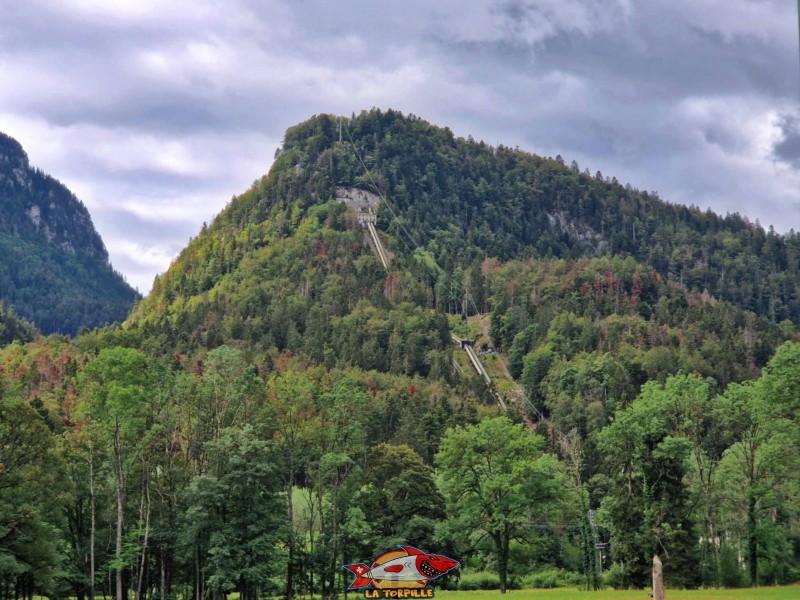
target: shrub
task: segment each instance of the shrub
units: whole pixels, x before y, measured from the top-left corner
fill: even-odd
[[[459,583],[459,590],[467,591],[484,590],[496,590],[500,588],[500,581],[498,576],[489,572],[477,572],[473,573],[462,574]]]
[[[582,574],[562,569],[550,568],[525,576],[522,581],[523,588],[530,589],[544,589],[562,587],[581,587],[586,580]]]
[[[575,587],[580,588],[586,584],[586,576],[582,573],[574,571],[565,571],[564,573],[563,580],[565,584],[565,587]]]
[[[745,575],[739,563],[737,549],[730,543],[724,543],[720,549],[719,560],[719,580],[722,586],[728,588],[738,588],[744,585]]]
[[[615,564],[603,574],[603,581],[604,585],[616,589],[621,589],[626,587],[626,580],[624,571],[620,565]]]

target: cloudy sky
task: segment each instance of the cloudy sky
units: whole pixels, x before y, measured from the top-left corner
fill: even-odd
[[[792,0],[413,0],[388,2],[377,0],[28,0],[21,2],[4,1],[0,17],[0,130],[20,140],[34,164],[67,184],[88,207],[117,268],[144,293],[200,226],[268,169],[286,128],[321,111],[346,115],[376,106],[411,112],[458,134],[566,159],[675,201],[710,207],[721,213],[737,211],[781,231],[800,230],[800,66],[797,6]]]

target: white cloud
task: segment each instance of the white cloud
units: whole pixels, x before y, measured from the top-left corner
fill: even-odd
[[[124,274],[128,283],[145,294],[151,287],[153,280],[153,273],[160,273],[166,270],[176,255],[176,246],[167,244],[142,244],[126,240],[114,240],[108,247],[109,253],[120,258],[116,263],[116,268]]]
[[[125,26],[149,24],[156,25],[183,23],[184,27],[190,24],[207,22],[223,18],[225,13],[225,3],[206,1],[176,0],[33,0],[31,4],[40,6],[62,16],[102,26]]]

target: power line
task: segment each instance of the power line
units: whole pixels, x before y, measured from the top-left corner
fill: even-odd
[[[345,123],[345,127],[349,141],[357,158],[370,182],[401,230],[408,238],[416,249],[422,249],[420,245],[408,231],[375,181],[365,163],[352,136],[349,126]],[[559,429],[551,420],[547,420],[544,414],[529,400],[519,384],[512,380],[522,394],[525,405],[530,410],[535,412],[541,424],[548,426],[554,436],[563,444],[570,444],[570,438]],[[527,523],[528,527],[549,530],[555,528],[563,528],[575,531],[581,529],[581,525],[570,522],[546,523],[532,521]],[[451,289],[462,289],[472,305],[476,314],[480,314],[470,293],[460,284],[456,284],[440,266],[434,260],[434,265],[438,268],[439,272],[451,285]],[[594,546],[596,551],[598,548],[598,537],[596,525],[594,518],[594,511],[590,511],[589,516]],[[425,269],[436,279],[437,273],[431,270],[425,261],[421,261]],[[399,235],[398,238],[413,256],[414,252]],[[499,392],[495,391],[503,409],[508,410],[500,397]],[[339,125],[339,137],[341,142],[341,119]],[[599,562],[602,571],[602,557]],[[800,0],[797,1],[800,7]]]
[[[348,139],[359,162],[376,192],[383,201],[387,209],[416,249],[423,249],[405,227],[402,221],[392,208],[388,200],[375,181],[356,145],[347,122],[342,118],[339,122],[339,130],[341,134],[341,123],[344,121]],[[552,422],[547,420],[545,416],[527,397],[524,391],[520,389],[526,406],[535,413],[541,423],[546,424],[558,438],[565,442],[569,440],[568,436],[555,426]],[[434,261],[435,266],[439,269],[439,273],[450,283],[452,289],[462,289],[470,302],[476,314],[480,314],[470,293],[464,289],[462,285],[457,283]],[[435,279],[438,274],[429,268],[423,260],[422,265]],[[414,253],[402,237],[398,237],[410,253]],[[519,384],[512,379],[519,389]]]
[[[396,214],[388,200],[375,181],[365,163],[353,139],[349,126],[345,120],[345,127],[347,134],[349,140],[358,160],[376,192],[383,201],[387,209],[395,220],[400,229],[408,238],[415,247],[415,249],[423,249],[421,245],[417,242],[404,225],[401,218]],[[424,268],[436,279],[437,275],[442,275],[450,285],[450,290],[461,290],[469,301],[476,314],[480,314],[476,304],[470,293],[463,286],[463,284],[457,283],[434,260],[434,264],[440,272],[437,273],[431,270],[425,262],[422,263]],[[406,247],[412,254],[414,253],[404,241],[400,238]],[[340,119],[340,129],[341,124],[344,119]]]

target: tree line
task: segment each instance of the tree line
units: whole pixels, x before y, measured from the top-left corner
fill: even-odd
[[[723,388],[711,379],[687,373],[649,383],[598,432],[591,448],[576,429],[564,432],[543,421],[536,428],[481,401],[479,395],[432,380],[351,369],[329,370],[286,354],[272,371],[250,363],[244,351],[223,345],[199,359],[154,356],[135,348],[119,346],[120,332],[66,342],[51,338],[24,346],[12,345],[0,352],[3,409],[0,413],[0,541],[0,589],[4,598],[27,598],[33,595],[131,598],[223,598],[234,591],[251,600],[265,595],[339,595],[348,583],[340,565],[364,560],[396,544],[409,544],[458,557],[466,572],[493,571],[502,590],[521,584],[532,574],[554,568],[576,573],[583,585],[645,586],[651,554],[661,554],[669,583],[685,587],[781,583],[797,579],[798,415],[800,344],[782,345],[759,379]],[[607,544],[603,558],[595,551],[596,543]]]

